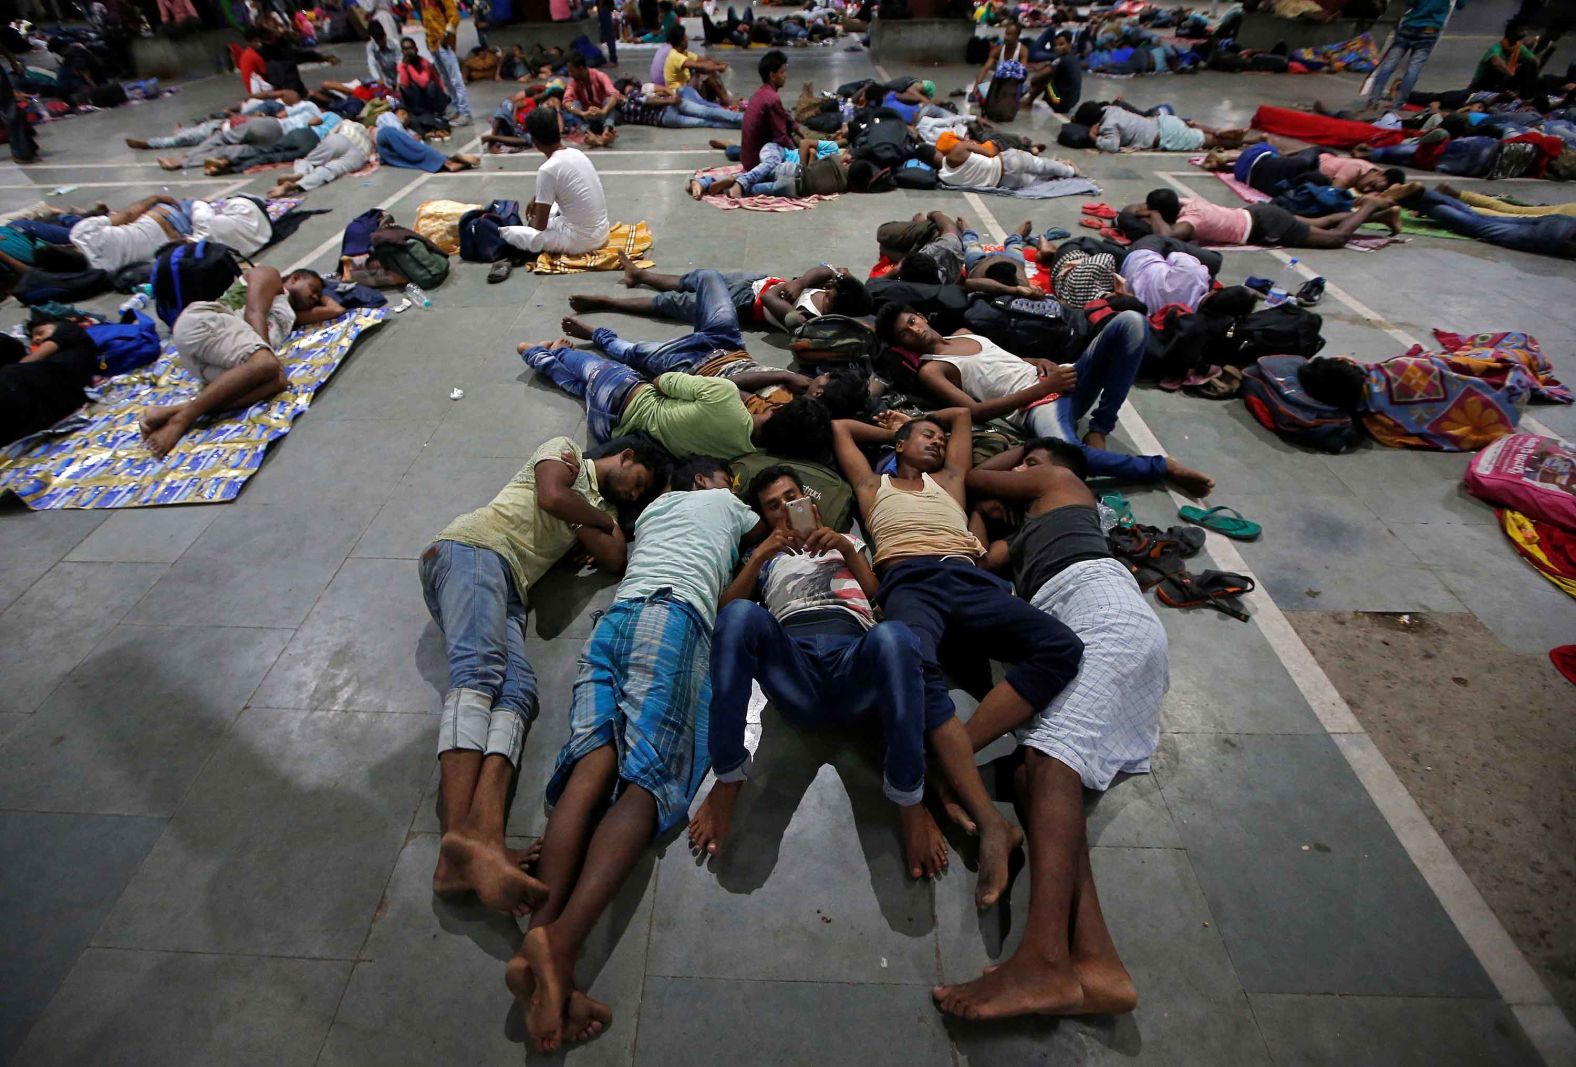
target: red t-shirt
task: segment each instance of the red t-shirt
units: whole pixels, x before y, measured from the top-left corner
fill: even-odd
[[[743,114],[741,130],[741,164],[747,172],[759,164],[760,149],[766,144],[777,143],[787,147],[793,147],[789,134],[790,118],[775,88],[763,83],[750,98]]]
[[[254,78],[266,81],[266,63],[262,56],[253,48],[246,48],[240,53],[237,64],[238,70],[243,81],[243,93],[250,95],[253,91],[253,82]]]

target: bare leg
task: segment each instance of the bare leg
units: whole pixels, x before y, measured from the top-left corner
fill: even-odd
[[[1213,479],[1202,473],[1187,467],[1168,457],[1166,457],[1166,479],[1175,483],[1187,494],[1196,498],[1205,497],[1215,487]]]
[[[1306,246],[1312,248],[1342,248],[1351,236],[1374,215],[1392,210],[1396,207],[1387,201],[1376,199],[1360,201],[1352,211],[1344,214],[1307,220],[1309,224],[1309,233]]]
[[[1096,890],[1086,842],[1080,851],[1078,881],[1074,893],[1072,939],[1072,959],[1083,993],[1082,1014],[1118,1014],[1133,1011],[1137,1004],[1137,995],[1131,978],[1121,960],[1105,922]]]
[[[1081,782],[1077,773],[1066,765],[1030,750],[1026,755],[1029,798],[1027,806],[1029,842],[1030,903],[1023,941],[1012,957],[980,978],[962,985],[935,987],[933,996],[942,1011],[968,1019],[992,1019],[1024,1014],[1067,1014],[1081,1011],[1085,995],[1072,959],[1069,933],[1081,860],[1086,856],[1087,846]]]
[[[623,284],[627,287],[643,286],[656,291],[668,292],[682,289],[683,275],[665,274],[645,268],[641,268],[620,249],[618,251],[620,267],[624,274]]]
[[[442,840],[441,855],[456,876],[464,881],[488,908],[521,917],[545,900],[548,890],[542,883],[524,873],[508,853],[504,842],[505,804],[514,768],[507,757],[494,753],[484,759],[468,809],[463,820],[447,828]]]
[[[603,311],[620,312],[636,315],[651,316],[653,302],[651,297],[633,297],[623,298],[609,297],[593,294],[577,294],[569,296],[569,304],[572,310],[581,314]]]
[[[930,741],[942,771],[961,805],[980,829],[981,838],[979,873],[976,890],[976,906],[984,908],[996,903],[1007,883],[1009,854],[1023,843],[1022,832],[1008,823],[998,812],[987,793],[974,759],[974,751],[967,732],[959,720],[954,717],[931,732]]]
[[[273,351],[260,347],[241,363],[227,370],[205,386],[189,401],[172,410],[167,407],[150,409],[139,422],[146,447],[156,458],[166,455],[201,416],[213,412],[244,408],[268,399],[289,388],[288,377]]]
[[[629,785],[598,826],[591,839],[581,874],[556,920],[530,928],[518,951],[536,983],[526,1007],[527,1027],[541,1052],[555,1051],[562,1043],[567,1005],[573,984],[573,965],[585,938],[607,907],[650,841],[656,825],[657,809],[655,799],[639,786]]]
[[[441,753],[439,757],[440,773],[439,822],[441,831],[446,835],[452,826],[458,826],[466,820],[481,772],[484,753],[477,750],[456,748]],[[457,874],[440,850],[433,878],[433,891],[442,896],[470,891],[470,884]]]
[[[1026,721],[1037,711],[1006,681],[995,685],[980,703],[964,727],[973,750],[977,753],[992,741]]]

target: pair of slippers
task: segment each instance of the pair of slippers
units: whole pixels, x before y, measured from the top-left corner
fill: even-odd
[[[1113,553],[1127,565],[1143,591],[1154,587],[1158,602],[1173,608],[1209,607],[1246,623],[1251,617],[1239,606],[1240,597],[1254,590],[1255,582],[1245,575],[1211,569],[1195,574],[1188,570],[1183,561],[1196,555],[1202,549],[1205,539],[1204,530],[1190,526],[1173,526],[1162,532],[1156,527],[1133,524],[1113,528],[1108,537]]]

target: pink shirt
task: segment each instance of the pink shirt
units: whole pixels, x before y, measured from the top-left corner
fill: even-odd
[[[1376,164],[1353,157],[1343,157],[1332,154],[1324,154],[1319,157],[1318,168],[1322,174],[1330,179],[1333,184],[1340,188],[1349,188],[1368,172],[1380,169]]]
[[[1200,243],[1226,245],[1238,245],[1245,244],[1251,229],[1252,219],[1246,209],[1222,207],[1202,198],[1181,198],[1181,207],[1177,223],[1191,223],[1194,231],[1194,239]]]
[[[563,101],[566,105],[575,104],[581,107],[601,107],[616,90],[614,84],[608,75],[598,69],[588,68],[590,90],[584,90],[579,80],[573,77],[569,78],[566,85]]]

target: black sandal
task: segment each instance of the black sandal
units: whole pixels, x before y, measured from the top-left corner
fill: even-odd
[[[503,282],[511,275],[513,266],[508,259],[500,259],[492,264],[487,277],[487,284],[495,284]]]
[[[1160,582],[1156,592],[1157,601],[1174,608],[1209,607],[1244,622],[1250,621],[1250,616],[1237,605],[1238,598],[1256,588],[1254,581],[1245,575],[1208,569],[1195,577],[1184,569],[1167,574]]]

